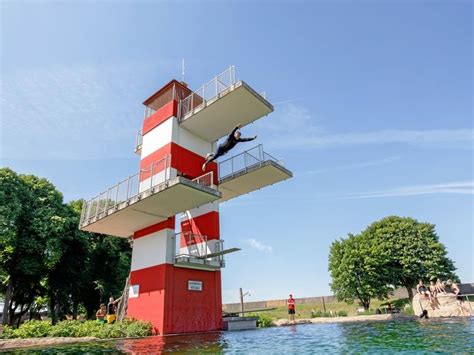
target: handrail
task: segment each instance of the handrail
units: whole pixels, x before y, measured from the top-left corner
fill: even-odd
[[[272,161],[280,166],[284,166],[284,162],[280,160],[265,152],[263,149],[262,143],[258,145],[229,158],[219,162],[219,180],[222,180],[230,176],[232,176],[238,173],[263,164],[268,161]]]
[[[178,252],[174,258],[185,257],[192,257],[202,259],[204,260],[217,261],[223,264],[224,256],[220,255],[208,257],[209,254],[217,253],[224,250],[224,240],[219,239],[217,240],[212,240],[215,242],[214,247],[215,250],[210,250],[208,238],[206,235],[202,235],[190,232],[179,232],[174,235],[176,236],[184,236],[186,243],[185,247],[188,251],[188,253],[184,253]],[[180,246],[181,238],[175,238],[178,245],[178,250],[184,248]]]
[[[198,177],[192,180],[193,181],[201,185],[213,188],[215,188],[214,180],[214,176],[213,171],[211,171]]]
[[[84,202],[81,216],[80,225],[93,218],[98,218],[99,215],[111,209],[115,209],[120,204],[124,202],[128,202],[137,196],[141,193],[150,189],[169,180],[170,174],[169,170],[171,162],[171,153],[161,159],[140,170],[138,173],[131,175],[127,178],[118,182],[89,200]],[[149,187],[142,185],[149,177]],[[162,176],[157,175],[163,172]]]
[[[178,118],[181,122],[186,115],[210,101],[219,96],[218,95],[236,83],[235,74],[235,66],[231,65],[231,66],[197,89],[193,91],[187,96],[183,98],[179,101]]]

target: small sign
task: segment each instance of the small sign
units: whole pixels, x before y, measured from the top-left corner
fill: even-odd
[[[136,285],[131,285],[129,289],[129,298],[137,298],[139,295],[139,286],[138,284]]]
[[[188,283],[188,290],[193,291],[202,291],[202,281],[197,281],[189,280]]]

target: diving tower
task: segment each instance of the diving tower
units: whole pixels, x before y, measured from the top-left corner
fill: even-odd
[[[244,81],[236,79],[233,65],[193,92],[184,82],[172,80],[144,101],[145,109],[143,125],[136,137],[135,153],[141,157],[138,171],[108,188],[83,204],[79,228],[85,231],[132,239],[133,243],[127,314],[132,317],[151,322],[156,334],[173,334],[222,330],[221,270],[225,265],[224,256],[241,249],[235,247],[225,248],[224,241],[220,238],[219,205],[228,200],[274,184],[292,177],[292,173],[284,165],[283,161],[273,157],[260,145],[220,161],[208,164],[204,172],[200,169],[207,153],[215,151],[217,140],[229,134],[237,124],[244,126],[274,112],[271,103]]]

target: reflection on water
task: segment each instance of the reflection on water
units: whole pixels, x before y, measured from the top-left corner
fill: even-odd
[[[165,352],[194,353],[309,353],[371,352],[376,353],[391,353],[403,351],[414,353],[430,353],[434,352],[451,353],[471,353],[474,348],[474,318],[458,319],[437,319],[378,322],[329,324],[313,324],[236,332],[220,332],[182,336],[150,337],[142,339],[102,342],[18,351],[14,353],[45,354],[75,354],[86,353],[91,354],[108,353],[155,354]]]

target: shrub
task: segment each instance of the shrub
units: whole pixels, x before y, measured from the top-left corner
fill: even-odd
[[[7,326],[5,326],[1,337],[5,339],[14,338],[33,338],[50,336],[51,337],[86,337],[109,338],[138,337],[148,336],[152,334],[152,327],[151,323],[134,320],[127,320],[109,325],[90,320],[91,321],[62,321],[53,326],[49,322],[41,321],[30,321],[23,324],[17,329]]]
[[[320,310],[316,311],[312,310],[311,313],[311,317],[314,318],[318,317],[322,317],[323,312]]]
[[[257,323],[257,327],[262,328],[270,327],[272,324],[272,318],[267,315],[258,315]]]
[[[68,320],[59,322],[55,325],[50,327],[48,334],[48,336],[55,337],[75,337],[79,336],[77,334],[79,329],[81,325],[81,322],[77,321]]]
[[[347,311],[343,310],[340,310],[337,314],[338,316],[343,317],[347,317],[348,313],[347,315]]]
[[[48,336],[51,325],[47,322],[32,320],[33,321],[28,321],[24,323],[18,328],[14,330],[13,329],[13,333],[15,338],[33,338],[44,337]]]
[[[413,309],[410,305],[406,305],[403,310],[403,314],[408,315],[414,315],[414,313]]]

